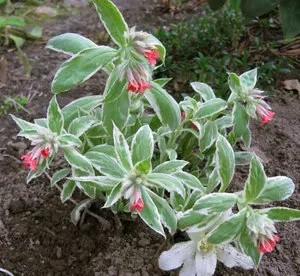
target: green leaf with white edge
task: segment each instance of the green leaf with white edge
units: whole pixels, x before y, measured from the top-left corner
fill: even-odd
[[[59,145],[61,148],[70,147],[80,147],[82,144],[81,140],[77,137],[71,134],[64,134],[60,136],[59,135],[58,140]]]
[[[75,226],[76,226],[80,219],[81,213],[84,209],[88,208],[91,203],[91,199],[85,199],[77,204],[75,208],[73,210],[71,214],[71,220]]]
[[[198,82],[193,82],[189,85],[191,85],[194,91],[198,93],[202,97],[204,101],[208,101],[217,97],[215,95],[212,88],[208,85],[204,83]]]
[[[273,177],[267,178],[266,184],[265,185],[263,189],[259,195],[255,200],[251,201],[251,204],[263,204],[270,203],[274,201],[279,201],[284,200],[290,197],[293,193],[295,189],[295,185],[293,181],[289,178],[284,176],[276,176],[278,177]]]
[[[120,179],[124,178],[128,173],[124,167],[115,159],[103,153],[95,152],[89,152],[85,154],[85,156],[92,164],[96,170],[105,175]]]
[[[232,117],[229,115],[225,115],[227,116],[223,116],[215,120],[216,125],[217,123],[217,128],[221,130],[222,129],[232,127],[233,123],[232,121]]]
[[[94,172],[92,164],[89,159],[84,156],[78,152],[78,151],[71,147],[67,147],[69,148],[64,148],[64,154],[65,158],[70,165],[76,169],[86,172],[92,175],[94,175]]]
[[[235,204],[236,203],[238,198],[237,195],[228,193],[213,193],[211,194],[205,195],[196,201],[193,207],[194,212],[195,211],[200,211],[201,209],[201,213],[205,214],[205,215],[213,213],[219,213],[227,210],[232,208]]]
[[[116,155],[118,160],[126,170],[130,171],[133,167],[130,150],[127,142],[124,136],[117,127],[117,126],[114,125],[113,135],[114,141],[114,147]]]
[[[240,151],[242,152],[234,152],[235,158],[235,164],[238,165],[248,165],[250,164],[253,157],[253,153],[251,152],[244,152]]]
[[[60,108],[57,102],[56,97],[55,95],[50,101],[47,113],[48,127],[51,131],[58,134],[59,135],[61,134],[64,124],[64,119]]]
[[[175,214],[173,210],[168,203],[166,199],[160,197],[149,189],[145,188],[145,189],[157,208],[159,215],[160,215],[161,223],[168,229],[171,234],[175,233],[177,229],[177,219]]]
[[[150,196],[147,191],[149,190],[144,187],[145,186],[141,186],[141,192],[142,200],[145,205],[145,206],[142,211],[143,212],[138,213],[139,215],[146,224],[156,232],[160,234],[165,237],[164,229],[163,228],[161,224],[161,217],[155,204]]]
[[[225,137],[219,134],[216,144],[216,166],[221,182],[220,192],[224,192],[230,183],[234,175],[235,169],[235,159],[234,152],[231,145],[230,144]]]
[[[172,80],[172,78],[161,78],[153,80],[154,82],[158,84],[162,87],[164,87],[168,82]]]
[[[68,131],[69,133],[79,137],[87,131],[93,124],[97,122],[95,117],[89,116],[81,116],[83,117],[79,117],[73,120],[70,125]]]
[[[150,34],[148,34],[148,36],[145,40],[144,42],[147,44],[155,46],[157,51],[158,51],[160,55],[160,59],[161,59],[163,64],[165,63],[166,51],[165,47],[164,46],[161,41],[154,36]]]
[[[175,191],[183,197],[185,196],[185,189],[183,185],[179,180],[179,179],[175,177],[168,174],[160,173],[152,173],[146,176],[148,177],[146,178],[148,185],[165,189],[166,190],[169,192]]]
[[[102,113],[102,117],[103,125],[108,133],[112,136],[113,134],[113,123],[121,130],[125,127],[128,120],[129,114],[130,100],[128,92],[124,88],[121,92],[121,94],[116,100],[109,102],[104,103],[103,106]]]
[[[214,115],[218,114],[227,108],[227,102],[219,98],[214,98],[216,99],[211,99],[201,104],[199,108],[196,112],[194,116],[195,119],[201,119],[214,116]]]
[[[90,48],[83,50],[71,58],[63,64],[57,72],[52,83],[52,92],[57,94],[63,92],[67,91],[76,85],[82,83],[91,77],[99,70],[105,66],[113,60],[116,56],[116,50],[112,48],[105,46],[99,46],[96,48]]]
[[[233,112],[233,130],[235,134],[236,137],[240,137],[247,131],[249,123],[249,116],[246,111],[244,107],[238,102],[237,101],[234,103]]]
[[[186,212],[179,216],[178,221],[178,227],[180,230],[184,230],[192,226],[193,226],[201,224],[202,227],[203,223],[207,225],[210,221],[215,219],[217,215],[216,214],[212,214],[208,215],[202,214],[196,211],[190,210]]]
[[[179,106],[177,102],[158,84],[154,82],[151,82],[152,88],[145,91],[144,95],[154,110],[159,119],[164,125],[168,125],[172,130],[176,129],[179,125],[181,121],[181,114]]]
[[[104,127],[102,122],[95,124],[88,129],[85,135],[87,137],[93,139],[107,138],[108,136],[108,134],[105,128]]]
[[[260,261],[261,257],[261,255],[258,251],[258,247],[254,244],[253,235],[248,229],[246,225],[245,224],[243,228],[241,231],[239,239],[239,244],[243,253],[251,257],[251,258],[255,265],[258,265]]]
[[[105,154],[113,158],[117,159],[117,157],[113,146],[105,144],[103,144],[90,148],[88,152],[90,153],[91,152],[96,152]]]
[[[79,110],[83,110],[89,113],[94,110],[94,109],[100,105],[103,98],[103,96],[95,95],[97,96],[89,96],[78,99],[72,102],[66,106],[62,109],[62,113],[64,118],[64,125],[65,129],[68,129],[72,121],[78,117],[78,112]]]
[[[73,55],[78,53],[83,50],[88,48],[99,47],[95,43],[88,39],[78,34],[72,33],[66,33],[54,37],[49,40],[46,46],[47,49],[50,49],[55,51],[64,53],[69,55]]]
[[[120,81],[120,76],[119,71],[116,67],[109,76],[109,77],[107,80],[105,88],[103,95],[104,95],[103,103],[108,102],[114,101],[115,100],[122,95],[122,91],[126,90],[126,81],[128,80],[124,79],[123,81]]]
[[[146,159],[144,160],[139,162],[135,164],[135,169],[138,173],[145,174],[149,174],[147,173],[151,172],[152,168],[152,164],[150,159]]]
[[[22,119],[18,118],[11,114],[10,114],[13,119],[17,125],[18,125],[21,130],[36,130],[41,129],[38,125],[28,122]]]
[[[132,161],[134,165],[138,163],[139,162],[146,160],[151,160],[152,158],[153,153],[154,149],[154,142],[152,130],[150,129],[149,125],[145,125],[138,130],[134,136],[132,141],[131,148]]]
[[[72,197],[72,195],[76,188],[76,186],[75,182],[71,180],[67,180],[63,185],[62,191],[61,192],[61,196],[60,196],[62,203],[64,203]]]
[[[60,181],[70,174],[70,171],[72,171],[68,168],[64,168],[66,169],[62,169],[54,173],[51,179],[50,184],[52,186],[53,186]]]
[[[243,144],[244,142],[245,147],[249,148],[251,144],[251,132],[249,127],[247,127],[247,131],[246,129],[245,133],[243,133],[242,138]]]
[[[204,192],[204,188],[199,179],[193,175],[189,173],[183,171],[179,171],[175,173],[176,178],[177,178],[181,181],[183,185],[190,189],[194,190],[199,191],[202,193]]]
[[[113,188],[113,187],[119,183],[119,179],[115,179],[110,176],[78,176],[80,177],[75,177],[69,178],[77,182],[84,183],[88,183],[100,191],[110,192]]]
[[[246,111],[249,116],[253,118],[255,118],[256,114],[256,109],[257,103],[254,101],[248,101],[246,105]]]
[[[96,8],[100,18],[106,29],[108,33],[114,42],[120,46],[124,46],[126,43],[125,35],[128,31],[128,27],[121,13],[115,5],[109,0],[93,0],[93,2]]]
[[[34,123],[41,127],[46,128],[48,128],[47,121],[47,119],[45,118],[40,118],[38,119],[34,119]]]
[[[239,76],[242,86],[250,92],[255,86],[257,81],[257,68],[254,69],[249,71],[248,71]]]
[[[171,192],[170,195],[170,197],[169,201],[173,209],[178,212],[178,211],[182,211],[185,203],[185,199],[177,193],[175,192]]]
[[[228,80],[228,84],[230,89],[232,93],[237,95],[240,96],[242,95],[243,90],[240,78],[234,73],[229,73]]]
[[[122,196],[122,182],[121,182],[114,186],[114,187],[111,191],[109,195],[108,194],[107,199],[103,207],[101,208],[108,208],[115,204]]]
[[[189,163],[183,160],[173,160],[171,161],[167,161],[163,163],[162,163],[153,169],[153,173],[161,173],[174,174],[174,173],[182,171],[183,167],[184,167]]]
[[[251,161],[249,174],[245,187],[245,201],[250,202],[257,198],[264,188],[267,180],[264,170],[263,166],[256,156],[254,155]]]
[[[281,207],[272,207],[274,208],[260,209],[259,212],[267,215],[269,219],[270,219],[275,222],[294,221],[299,220],[300,218],[300,210],[293,209],[289,208]]]
[[[213,121],[207,121],[205,125],[204,126],[204,130],[203,135],[199,141],[199,146],[202,152],[206,151],[208,149],[214,144],[216,140],[218,135],[218,131],[216,123]]]
[[[207,187],[206,188],[205,193],[208,194],[214,191],[215,188],[219,185],[220,181],[220,177],[218,172],[218,168],[217,170],[216,166],[209,176],[208,179]]]
[[[226,242],[229,242],[237,238],[237,237],[240,233],[242,229],[245,224],[245,212],[240,212],[234,215],[233,215],[228,219],[217,227],[214,231],[210,233],[208,240],[209,243],[214,244],[218,244]]]

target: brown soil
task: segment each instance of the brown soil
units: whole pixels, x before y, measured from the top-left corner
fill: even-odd
[[[122,220],[123,226],[121,230],[113,215],[107,211],[103,211],[97,206],[93,206],[94,210],[110,221],[113,226],[110,230],[103,230],[94,218],[87,216],[80,227],[76,227],[70,222],[71,203],[61,204],[57,190],[50,188],[46,177],[42,177],[28,185],[25,184],[26,172],[19,161],[19,156],[29,147],[28,143],[16,137],[18,130],[9,116],[3,116],[0,122],[0,176],[0,266],[18,275],[142,275],[170,275],[160,271],[157,265],[157,255],[163,243],[163,239],[151,231],[139,220]],[[252,122],[253,138],[253,149],[264,159],[268,176],[283,175],[291,177],[295,181],[296,187],[295,194],[281,205],[295,208],[299,207],[300,197],[298,184],[300,180],[300,151],[299,147],[300,127],[300,101],[295,95],[282,91],[277,91],[269,101],[277,114],[273,122],[265,127],[256,122]],[[8,63],[9,76],[5,87],[0,88],[2,97],[11,96],[30,95],[34,97],[26,107],[29,113],[19,112],[18,116],[29,120],[44,116],[50,97],[50,83],[59,65],[65,60],[67,56],[43,49],[46,44],[37,42],[29,44],[25,49],[33,68],[32,75],[29,79],[22,77],[22,69],[14,53],[7,53],[7,49],[0,49],[0,56],[4,56]],[[300,275],[300,258],[297,253],[300,252],[300,222],[279,224],[277,227],[281,240],[274,253],[265,256],[259,268],[254,271],[245,271],[238,269],[227,269],[219,263],[216,275]],[[149,1],[119,0],[115,3],[120,7],[130,25],[137,25],[141,28],[149,29],[188,17],[196,11],[187,7],[182,14],[169,15],[160,5],[162,1],[154,0]],[[80,13],[45,24],[44,29],[47,38],[65,32],[75,32],[86,36],[101,44],[107,43],[102,27],[93,8],[82,8]],[[59,102],[63,105],[80,96],[96,94],[102,91],[105,78],[104,74],[99,73],[86,83],[59,97]],[[243,171],[235,182],[237,186],[244,175]],[[61,166],[62,160],[58,159],[54,166],[57,168]]]

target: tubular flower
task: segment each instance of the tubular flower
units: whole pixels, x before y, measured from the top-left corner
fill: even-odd
[[[140,76],[142,74],[140,74],[136,71],[129,69],[127,72],[127,76],[129,83],[128,81],[127,91],[131,91],[134,93],[140,94],[144,93],[145,90],[149,88],[152,88],[152,85],[146,82],[146,80]]]
[[[256,107],[256,111],[260,117],[262,124],[264,125],[270,121],[271,121],[274,116],[276,113],[271,111],[266,107],[269,107],[268,105],[266,106],[264,104],[260,104]]]
[[[265,239],[260,242],[259,241],[259,245],[258,252],[261,253],[271,253],[274,249],[276,245],[276,244],[280,239],[280,237],[276,235],[274,235],[269,239]]]
[[[31,151],[26,154],[21,156],[21,160],[23,160],[23,164],[25,168],[29,167],[30,169],[31,170],[36,172],[38,169],[38,164],[42,163],[44,159],[49,157],[50,153],[50,149],[47,147],[43,148],[38,145],[31,150]]]
[[[144,55],[147,59],[151,65],[156,65],[157,61],[157,60],[160,56],[159,52],[156,50],[152,50],[150,51],[146,51],[145,50]]]
[[[145,206],[145,205],[142,200],[141,195],[140,189],[138,188],[136,188],[133,193],[130,200],[131,201],[130,210],[132,211],[137,210],[138,212],[142,212],[142,211]]]

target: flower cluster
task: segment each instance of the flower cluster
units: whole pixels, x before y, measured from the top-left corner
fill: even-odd
[[[29,167],[30,169],[31,170],[36,172],[38,169],[38,165],[42,163],[46,157],[47,158],[48,158],[50,154],[50,150],[49,147],[44,147],[43,149],[40,145],[36,145],[31,151],[26,154],[21,156],[25,168]]]

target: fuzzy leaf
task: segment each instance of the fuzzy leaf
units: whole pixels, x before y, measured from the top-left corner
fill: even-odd
[[[71,214],[71,219],[74,225],[76,226],[80,219],[81,214],[80,214],[82,210],[83,210],[89,206],[91,202],[91,200],[89,199],[85,199],[77,204],[75,208],[73,210]]]
[[[67,200],[71,198],[72,195],[75,190],[76,186],[75,182],[71,180],[68,180],[64,183],[61,194],[61,199],[62,203],[66,202]]]
[[[71,134],[64,134],[60,136],[59,135],[58,140],[59,146],[63,148],[66,147],[80,147],[82,144],[81,140],[77,137]]]
[[[151,160],[152,158],[154,147],[154,141],[152,132],[149,126],[145,125],[138,130],[133,138],[132,142],[131,147],[132,160],[134,165],[138,163],[139,162],[146,160]]]
[[[69,133],[79,137],[89,129],[96,121],[96,120],[94,117],[90,116],[83,116],[73,120],[70,125],[68,131]]]
[[[78,117],[78,112],[79,110],[83,110],[89,113],[101,104],[103,98],[102,94],[101,96],[96,95],[98,96],[89,96],[81,98],[72,102],[66,106],[62,109],[62,113],[64,118],[64,126],[67,130],[72,121]]]
[[[75,85],[82,83],[88,79],[92,76],[99,70],[105,66],[109,63],[115,58],[116,54],[116,50],[112,48],[105,46],[100,46],[96,48],[90,48],[83,50],[64,63],[57,72],[52,83],[52,93],[59,93],[67,91]]]
[[[274,201],[279,201],[284,200],[290,197],[293,193],[295,189],[295,185],[291,179],[287,177],[282,176],[278,176],[276,177],[267,178],[267,179],[266,183],[263,189],[259,195],[255,200],[251,201],[251,204],[263,204],[270,203]]]
[[[72,55],[76,54],[85,49],[89,48],[98,47],[95,43],[88,39],[80,35],[73,33],[66,33],[54,37],[49,40],[47,44],[46,48],[59,52],[61,52],[67,54]]]
[[[151,105],[162,124],[167,125],[173,130],[177,128],[179,126],[180,122],[181,114],[179,106],[175,100],[158,84],[154,82],[151,82],[152,88],[145,91],[144,95]]]
[[[224,192],[230,183],[233,177],[235,169],[235,158],[233,150],[230,144],[223,135],[219,135],[216,144],[216,166],[221,182],[220,192]]]
[[[94,175],[94,171],[92,165],[92,163],[86,157],[82,155],[77,151],[73,148],[69,147],[68,148],[64,148],[64,152],[65,158],[67,161],[71,166],[84,172],[86,172],[92,175]]]
[[[219,113],[227,108],[227,102],[219,98],[213,98],[201,104],[197,112],[195,113],[194,118],[197,119],[201,119],[213,116]]]
[[[153,186],[165,189],[169,192],[175,191],[183,197],[185,196],[185,190],[183,184],[175,177],[167,174],[159,173],[152,173],[148,175],[147,176],[147,180],[148,184],[153,185]]]
[[[253,156],[251,162],[249,176],[246,183],[245,190],[245,198],[247,202],[252,201],[257,198],[264,188],[267,179],[264,170],[263,166],[256,156]]]
[[[128,27],[122,15],[116,6],[109,0],[93,0],[93,2],[96,8],[100,18],[110,36],[113,40],[114,42],[120,46],[124,46],[126,43],[125,36],[124,36],[127,31],[128,33]]]
[[[126,140],[124,136],[116,126],[114,126],[113,139],[114,137],[114,147],[116,155],[118,160],[126,170],[130,170],[133,166],[130,152],[129,147]]]
[[[289,208],[281,207],[275,207],[271,208],[259,210],[262,213],[267,215],[269,219],[273,220],[275,222],[292,221],[299,220],[300,218],[300,210],[293,209]]]
[[[118,201],[122,196],[122,182],[121,182],[114,186],[114,187],[111,191],[109,195],[108,194],[107,199],[103,208],[108,208],[110,207]]]
[[[160,197],[149,189],[145,188],[145,189],[151,198],[157,208],[158,212],[160,216],[161,222],[165,227],[167,227],[170,233],[173,234],[176,232],[177,223],[177,219],[173,210],[168,203],[164,198]]]
[[[210,233],[208,240],[209,243],[215,244],[219,244],[224,242],[228,242],[234,240],[240,233],[245,223],[245,215],[244,211],[239,213],[232,216],[227,220],[218,226],[214,231]]]
[[[138,213],[139,215],[146,224],[156,232],[160,234],[165,237],[165,234],[163,228],[161,224],[161,218],[157,208],[144,186],[141,186],[141,193],[143,202],[145,205],[141,213]]]
[[[62,169],[54,173],[54,175],[53,175],[51,180],[50,185],[53,186],[60,181],[70,174],[70,169],[68,168],[64,168],[66,169]]]
[[[48,126],[51,131],[60,135],[62,131],[64,123],[64,119],[60,108],[57,102],[56,97],[55,95],[51,100],[49,104],[48,110],[47,114]]]
[[[208,85],[204,83],[196,82],[192,82],[191,85],[194,91],[198,93],[202,97],[204,101],[208,101],[212,99],[216,98],[214,93],[211,87]]]
[[[216,140],[218,135],[218,131],[216,123],[213,121],[207,121],[205,125],[204,126],[203,136],[201,138],[199,142],[200,144],[200,148],[202,152],[206,151],[208,149],[214,144]]]

